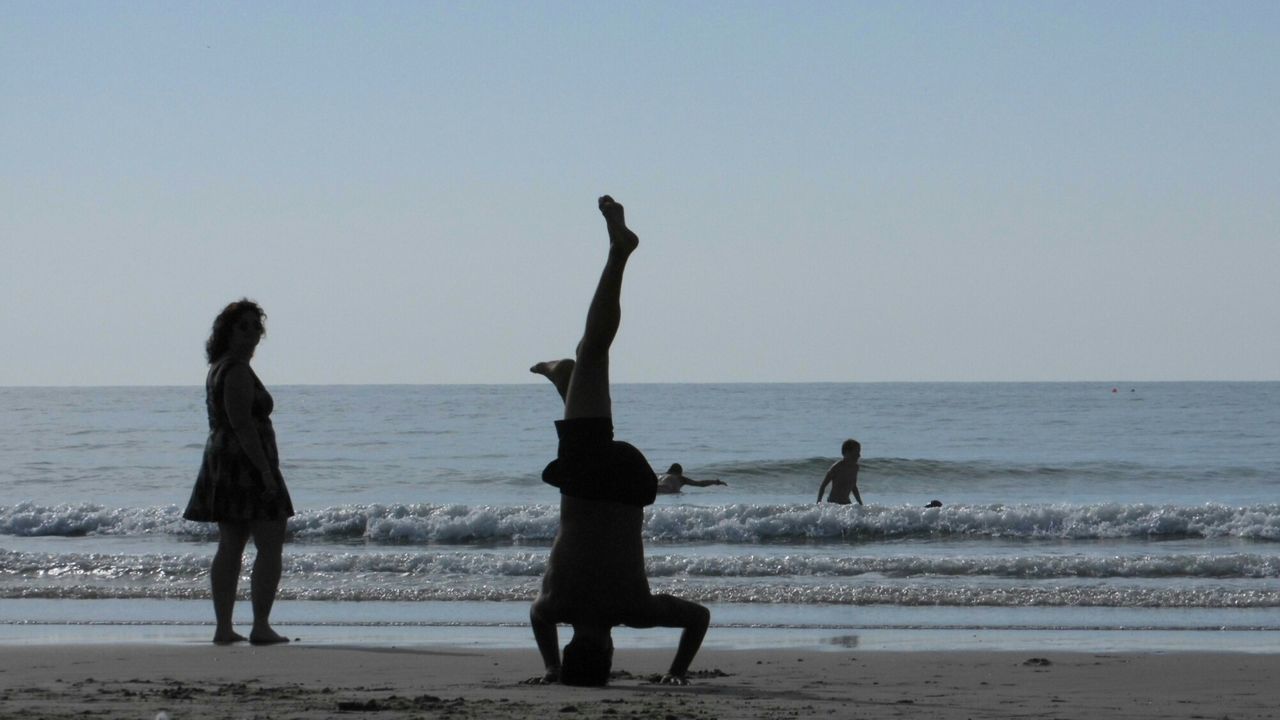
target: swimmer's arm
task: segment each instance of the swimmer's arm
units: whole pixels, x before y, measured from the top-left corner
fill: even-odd
[[[853,474],[853,479],[852,492],[856,500],[859,505],[863,505],[863,501],[859,492],[857,484],[857,472],[856,467]]]
[[[545,666],[545,674],[540,678],[534,678],[529,682],[536,683],[555,683],[559,681],[561,669],[561,663],[556,622],[549,618],[545,608],[540,601],[535,601],[530,611],[530,620],[534,636]]]
[[[699,481],[684,476],[683,483],[699,487],[705,487],[713,485],[725,485],[727,484],[718,479]]]

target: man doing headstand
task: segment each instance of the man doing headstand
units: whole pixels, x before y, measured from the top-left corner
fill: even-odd
[[[704,606],[668,595],[651,593],[645,572],[642,536],[643,508],[656,500],[656,476],[643,454],[631,444],[614,440],[608,370],[609,350],[621,322],[620,293],[626,261],[638,245],[638,237],[625,226],[623,207],[605,195],[597,202],[607,224],[610,244],[606,262],[588,311],[585,329],[574,358],[539,363],[530,370],[551,380],[564,402],[564,419],[556,422],[559,444],[557,458],[544,469],[543,480],[561,490],[560,526],[552,548],[539,595],[529,611],[533,632],[546,669],[540,682],[600,686],[608,682],[613,653],[612,626],[684,628],[678,648],[663,683],[687,684],[686,674],[709,626],[710,614]],[[556,624],[572,624],[574,633],[561,658]]]

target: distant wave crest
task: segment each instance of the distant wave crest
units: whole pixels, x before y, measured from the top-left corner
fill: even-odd
[[[1111,460],[1077,461],[1057,463],[969,460],[947,460],[927,458],[872,457],[860,459],[861,477],[871,482],[881,481],[935,483],[942,481],[976,488],[990,482],[1009,482],[1031,486],[1071,479],[1085,479],[1102,483],[1141,480],[1167,480],[1172,478],[1229,479],[1239,480],[1271,477],[1280,465],[1254,465],[1199,467],[1169,467]],[[815,477],[820,477],[836,459],[831,457],[804,458],[715,463],[700,468],[698,475],[722,476],[749,483],[766,481],[772,483],[799,480],[807,488]]]

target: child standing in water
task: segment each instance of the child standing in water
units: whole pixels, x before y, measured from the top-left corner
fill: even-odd
[[[832,489],[826,499],[829,503],[851,504],[850,493],[854,497],[859,505],[863,504],[857,485],[861,447],[859,442],[853,439],[847,439],[842,445],[841,449],[843,457],[829,468],[819,488],[817,501],[822,503],[824,491],[829,483]]]

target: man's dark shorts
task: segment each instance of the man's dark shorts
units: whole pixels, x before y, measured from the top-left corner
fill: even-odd
[[[560,489],[562,494],[585,499],[617,502],[642,507],[653,503],[656,497],[657,477],[643,454],[629,443],[614,440],[611,417],[595,417],[555,421],[560,446],[557,459],[547,465],[542,476],[544,481]]]

